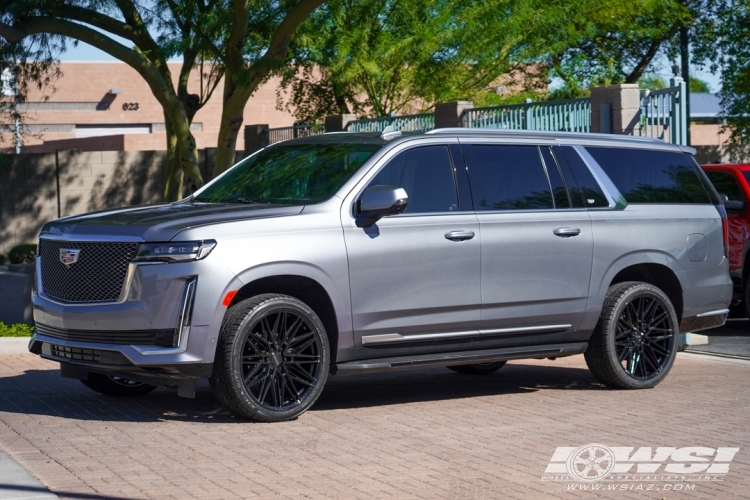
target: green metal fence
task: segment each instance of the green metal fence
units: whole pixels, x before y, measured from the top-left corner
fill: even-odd
[[[358,120],[349,122],[344,130],[351,132],[380,132],[390,125],[393,125],[395,130],[404,131],[410,131],[414,132],[432,130],[434,127],[434,113],[419,114],[396,116],[389,116]]]
[[[324,134],[326,129],[321,125],[294,125],[289,127],[270,128],[262,132],[264,147],[282,141],[298,138]]]
[[[543,131],[591,132],[591,101],[587,98],[549,101],[466,109],[460,116],[460,126],[468,128],[535,130]],[[683,145],[687,144],[686,84],[680,78],[671,80],[671,87],[652,91],[641,91],[640,125],[634,133],[638,135],[657,138],[671,143]],[[344,130],[351,132],[382,132],[388,125],[393,125],[395,130],[416,132],[431,130],[435,125],[434,113],[379,117],[349,122]],[[320,125],[295,125],[291,127],[268,129],[264,134],[264,145],[300,137],[323,134],[326,130]]]
[[[670,81],[671,86],[665,89],[653,90],[641,90],[641,97],[640,126],[638,130],[638,135],[657,138],[670,143],[681,145],[687,145],[687,135],[686,84],[680,77]]]
[[[591,104],[588,98],[539,102],[528,102],[521,104],[468,109],[463,112],[460,118],[461,127],[470,128],[510,129],[579,132],[590,132],[591,126]]]

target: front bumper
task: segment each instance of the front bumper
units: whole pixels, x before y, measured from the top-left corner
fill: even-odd
[[[181,369],[164,368],[197,365],[210,365],[213,361],[221,323],[226,308],[221,304],[221,299],[228,289],[240,287],[234,276],[224,264],[212,256],[204,260],[180,263],[153,263],[131,264],[132,274],[124,286],[122,300],[108,303],[62,303],[44,295],[38,262],[36,288],[32,299],[35,323],[39,325],[30,345],[30,350],[46,358],[65,363],[84,364],[99,371],[128,366],[128,370],[164,371],[179,374]],[[66,358],[60,355],[67,349],[82,349],[99,352],[99,361]],[[180,328],[185,313],[184,302],[192,282],[190,325],[186,328]],[[113,366],[101,359],[126,360]]]
[[[64,377],[85,379],[90,372],[123,377],[154,385],[177,385],[182,381],[191,379],[206,378],[211,376],[213,365],[209,363],[193,362],[184,362],[175,364],[145,365],[136,365],[123,352],[129,352],[132,356],[132,346],[121,346],[114,350],[110,344],[103,349],[103,344],[76,342],[72,343],[34,333],[29,344],[29,351],[44,358],[61,363],[61,372]]]

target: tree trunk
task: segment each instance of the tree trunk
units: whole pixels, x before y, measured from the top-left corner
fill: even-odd
[[[176,201],[191,193],[204,184],[198,164],[198,153],[195,140],[190,130],[190,125],[184,111],[176,117],[170,116],[165,109],[165,126],[167,134],[167,170],[165,174],[165,180],[164,195],[165,201]]]
[[[232,166],[235,162],[237,140],[243,121],[244,108],[254,87],[251,91],[230,89],[225,89],[221,121],[217,147],[217,152],[215,170],[214,175],[218,175]],[[226,76],[225,85],[229,87],[232,75],[229,72]]]
[[[178,140],[174,132],[169,119],[165,113],[165,124],[167,143],[167,159],[166,168],[164,173],[165,177],[163,196],[164,201],[174,201],[180,199],[182,190],[182,183],[183,173],[180,167],[179,161],[177,144]]]

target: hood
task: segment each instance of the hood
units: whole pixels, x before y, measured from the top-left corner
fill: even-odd
[[[169,241],[183,230],[193,227],[239,220],[286,216],[300,213],[305,206],[269,205],[252,205],[233,203],[226,204],[189,202],[182,201],[177,203],[137,206],[96,212],[54,220],[43,226],[42,233],[53,234],[107,235],[118,236],[139,237],[146,241]]]

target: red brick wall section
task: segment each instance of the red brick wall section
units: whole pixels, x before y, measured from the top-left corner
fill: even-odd
[[[45,103],[104,103],[110,101],[107,109],[69,110],[42,110],[29,112],[27,122],[29,126],[43,127],[47,125],[141,125],[164,124],[165,120],[161,108],[143,79],[134,69],[121,62],[62,62],[60,67],[63,75],[55,84],[56,90]],[[295,119],[290,113],[276,110],[276,91],[279,84],[279,78],[271,78],[258,89],[250,99],[244,111],[244,125],[262,123],[275,127],[291,126]],[[221,116],[223,80],[215,90],[210,101],[195,115],[194,124],[202,124],[202,131],[194,132],[199,148],[216,147]],[[41,144],[42,140],[47,141],[75,138],[74,132],[48,131],[42,133],[42,139],[27,137],[25,145]],[[156,141],[149,141],[149,149],[165,149],[164,133],[140,136],[141,141],[151,136]],[[199,71],[193,71],[188,90],[193,93],[200,93]],[[29,97],[29,103],[43,102],[42,92],[32,92]],[[13,145],[12,134],[3,134],[1,147],[8,147]],[[178,76],[181,63],[169,63],[170,69],[174,78]],[[140,150],[138,140],[124,146]],[[114,95],[107,93],[114,88],[122,88],[122,93]],[[241,133],[236,148],[244,149]],[[123,104],[129,104],[128,110],[123,110]],[[136,111],[134,103],[138,104]]]

